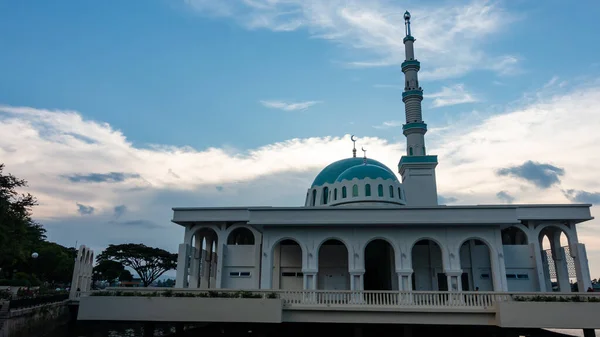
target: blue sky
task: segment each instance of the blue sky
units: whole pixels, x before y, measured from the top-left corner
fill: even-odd
[[[412,11],[416,56],[421,62],[420,82],[425,91],[424,118],[429,125],[428,148],[439,155],[438,190],[448,200],[458,204],[517,202],[600,202],[598,136],[592,126],[600,124],[600,44],[598,39],[600,2],[588,0],[566,8],[562,1],[513,1],[259,0],[219,1],[197,0],[165,0],[84,2],[72,0],[31,2],[0,0],[0,130],[0,159],[9,171],[30,181],[31,191],[41,199],[36,215],[49,229],[49,237],[64,244],[84,242],[98,250],[110,242],[137,239],[175,251],[183,233],[169,222],[172,206],[222,206],[255,204],[300,205],[313,177],[327,163],[350,154],[349,134],[356,134],[374,157],[394,168],[404,148],[402,91],[403,31],[402,12]],[[600,232],[591,224],[580,230],[597,274],[600,270]],[[521,173],[532,160],[535,174],[556,174],[547,165],[564,171],[549,185],[540,185],[528,175],[510,176],[497,174],[503,169]]]

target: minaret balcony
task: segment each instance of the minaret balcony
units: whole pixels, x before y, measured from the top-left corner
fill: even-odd
[[[413,43],[416,39],[413,36],[409,35],[408,34],[405,38],[404,36],[403,43],[406,43],[408,41],[412,41]]]
[[[408,70],[413,69],[417,71],[421,70],[420,69],[420,62],[416,60],[409,60],[405,61],[401,64],[402,72],[406,72]]]
[[[419,128],[417,129],[422,129],[427,130],[427,124],[423,122],[414,122],[412,123],[408,123],[403,125],[403,130],[414,129]]]
[[[402,98],[403,102],[411,98],[417,98],[421,100],[423,99],[423,92],[424,91],[415,89],[413,90],[409,90],[402,93]]]

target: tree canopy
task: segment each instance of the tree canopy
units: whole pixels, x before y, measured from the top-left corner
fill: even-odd
[[[125,266],[130,267],[137,272],[145,287],[149,286],[165,272],[176,268],[177,255],[162,249],[150,247],[143,244],[136,244],[131,243],[127,244],[109,245],[102,253],[97,256],[97,261],[99,264],[109,260],[118,262]]]
[[[31,255],[45,240],[45,231],[41,225],[32,220],[31,215],[31,208],[37,204],[36,199],[30,194],[20,194],[17,190],[27,186],[27,182],[10,174],[3,174],[4,164],[0,164],[0,266],[3,274],[9,278],[13,277],[13,271],[20,265],[30,263]]]

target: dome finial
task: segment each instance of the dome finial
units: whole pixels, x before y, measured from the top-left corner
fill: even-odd
[[[361,147],[362,152],[363,150],[364,155],[363,160],[363,164],[367,165],[365,164],[367,164],[367,160],[366,153],[367,150],[364,149],[364,147]]]
[[[356,146],[355,148],[356,139],[355,135],[351,135],[351,140],[353,143],[353,158],[357,157],[356,156]]]

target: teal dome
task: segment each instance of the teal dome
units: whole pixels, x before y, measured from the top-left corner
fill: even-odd
[[[385,180],[390,179],[398,183],[397,177],[388,169],[383,168],[380,166],[369,164],[362,164],[350,168],[341,173],[336,180],[337,182],[341,182],[344,180],[351,180],[355,178],[359,179],[359,180],[363,179],[368,178],[374,179],[381,178]]]
[[[313,182],[311,188],[316,186],[320,186],[326,183],[330,184],[335,182],[338,177],[345,171],[350,168],[359,165],[363,165],[364,158],[353,157],[340,160],[333,163],[324,168],[317,176]],[[371,166],[377,166],[387,171],[395,178],[394,173],[386,166],[380,162],[372,159],[367,158],[367,164]]]

